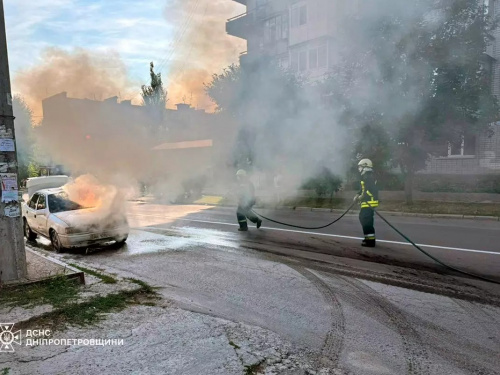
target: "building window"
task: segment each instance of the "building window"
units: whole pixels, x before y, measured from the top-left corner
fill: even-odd
[[[299,8],[300,9],[299,14],[299,26],[305,25],[307,22],[307,7],[308,6],[304,5]]]
[[[323,45],[309,50],[309,69],[324,68],[327,66],[327,45]]]
[[[283,14],[285,15],[280,15],[276,17],[266,20],[264,26],[264,43],[270,43],[284,39],[288,39],[288,14]]]
[[[476,156],[476,135],[465,135],[467,136],[462,136],[460,141],[455,143],[448,143],[448,157],[463,156]]]
[[[314,69],[318,67],[318,51],[317,49],[313,49],[309,51],[309,69]]]
[[[307,70],[308,58],[308,54],[306,50],[302,50],[304,51],[292,51],[291,54],[291,64],[290,64],[292,71],[297,72],[303,72]]]
[[[310,49],[298,52],[299,51],[292,51],[291,56],[291,67],[293,71],[298,72],[303,72],[303,71],[327,67],[328,63],[327,52],[327,44],[316,47]]]
[[[298,55],[298,51],[292,51],[291,54],[291,65],[290,63],[291,69],[292,71],[296,72],[299,70]]]
[[[303,4],[305,5],[297,5],[292,7],[292,25],[291,23],[292,28],[293,28],[305,25],[307,22],[307,5]]]
[[[321,68],[327,67],[328,63],[327,52],[327,46],[325,45],[318,47],[318,67]]]
[[[299,54],[299,71],[301,71],[302,72],[307,70],[307,51],[300,51]]]

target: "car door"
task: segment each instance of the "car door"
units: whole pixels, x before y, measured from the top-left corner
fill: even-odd
[[[36,224],[36,230],[41,234],[46,236],[48,235],[47,226],[48,216],[49,216],[48,212],[46,195],[40,192],[36,206],[36,210],[34,219]]]
[[[38,231],[36,226],[35,219],[36,207],[38,199],[40,194],[39,193],[35,193],[28,202],[25,209],[27,211],[23,213],[31,229],[36,232]]]

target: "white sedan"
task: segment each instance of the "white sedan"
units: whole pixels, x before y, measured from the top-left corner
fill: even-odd
[[[67,193],[61,188],[37,190],[28,202],[22,204],[22,211],[25,237],[32,242],[40,235],[50,240],[56,252],[60,252],[67,248],[73,248],[101,244],[112,241],[123,243],[128,239],[129,227],[126,217],[120,214],[112,215],[105,215],[95,208],[85,208],[68,199]]]

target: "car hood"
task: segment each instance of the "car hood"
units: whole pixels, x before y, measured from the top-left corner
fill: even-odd
[[[98,226],[102,227],[106,226],[117,226],[120,224],[126,224],[124,215],[118,214],[111,215],[109,214],[104,214],[104,213],[94,209],[82,209],[78,210],[68,211],[52,214],[56,217],[64,222],[71,227],[83,227]]]

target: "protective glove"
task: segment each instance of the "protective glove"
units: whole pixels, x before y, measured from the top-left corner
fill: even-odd
[[[353,202],[355,203],[359,202],[360,196],[361,195],[357,195],[353,198]]]

